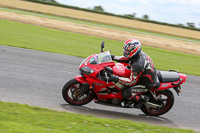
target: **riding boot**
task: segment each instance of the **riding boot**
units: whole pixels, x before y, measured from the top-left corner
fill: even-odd
[[[134,107],[135,108],[140,108],[142,104],[148,101],[149,99],[147,96],[143,95],[136,95],[134,96],[129,99],[122,102],[121,105],[126,108]]]
[[[143,93],[144,93],[148,91],[149,90],[145,88],[147,87],[141,85],[137,85],[132,87],[124,89],[122,93],[123,97],[125,101],[124,100],[123,104],[125,107],[129,106],[127,107],[132,106],[130,107],[134,106],[139,103],[146,102],[148,101],[148,97],[144,95],[140,94]]]

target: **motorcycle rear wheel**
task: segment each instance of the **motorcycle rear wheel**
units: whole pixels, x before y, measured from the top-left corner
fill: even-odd
[[[71,79],[71,80],[67,82],[64,86],[62,91],[62,95],[65,101],[70,104],[73,105],[84,105],[92,101],[93,100],[95,95],[94,96],[94,92],[90,91],[86,94],[84,94],[84,95],[80,97],[79,95],[80,91],[81,87],[80,89],[81,84],[75,79]]]
[[[165,91],[156,92],[156,97],[158,97],[158,100],[154,101],[156,100],[150,101],[150,102],[161,105],[163,106],[157,109],[149,108],[144,105],[140,108],[142,112],[146,114],[147,115],[153,116],[157,116],[162,115],[166,113],[171,109],[174,104],[174,97],[173,93],[169,90],[165,90]]]

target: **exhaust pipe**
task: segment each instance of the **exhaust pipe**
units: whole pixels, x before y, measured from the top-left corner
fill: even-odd
[[[160,105],[149,102],[146,102],[144,105],[149,108],[152,108],[157,109],[163,107]]]

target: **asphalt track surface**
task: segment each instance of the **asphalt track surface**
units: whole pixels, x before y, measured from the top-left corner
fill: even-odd
[[[39,106],[62,111],[68,111],[78,113],[88,114],[103,117],[118,119],[126,119],[140,122],[144,122],[153,124],[157,124],[165,126],[185,128],[194,129],[200,131],[200,88],[198,84],[200,83],[200,77],[188,75],[187,81],[182,87],[182,94],[178,97],[174,92],[175,96],[175,103],[172,109],[166,114],[159,117],[152,117],[144,115],[140,110],[136,109],[130,109],[111,107],[96,104],[92,102],[85,106],[72,106],[67,104],[63,99],[61,94],[62,88],[67,81],[71,79],[78,74],[78,65],[82,62],[83,58],[74,57],[66,55],[44,52],[12,47],[0,45],[0,101],[23,103],[28,104],[34,106]]]

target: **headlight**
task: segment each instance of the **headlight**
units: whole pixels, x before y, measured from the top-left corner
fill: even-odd
[[[81,70],[80,71],[84,74],[89,75],[93,73],[94,71],[94,70],[88,67],[83,67],[79,69]]]

